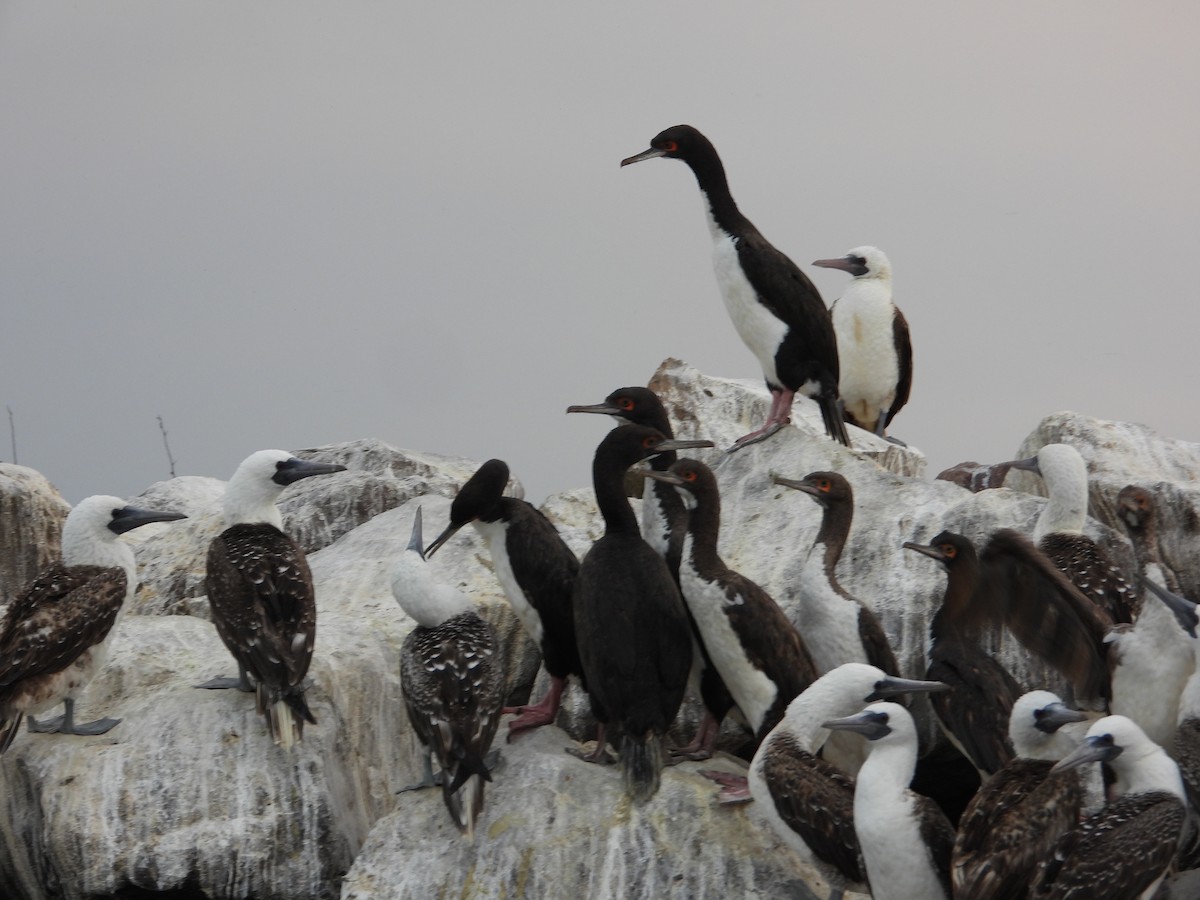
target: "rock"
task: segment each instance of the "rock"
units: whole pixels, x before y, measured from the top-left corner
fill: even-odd
[[[0,602],[7,603],[9,598],[21,590],[47,565],[60,557],[61,530],[70,506],[44,476],[32,469],[20,465],[0,463]]]

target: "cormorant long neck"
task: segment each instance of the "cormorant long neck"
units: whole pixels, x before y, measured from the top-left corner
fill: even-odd
[[[713,220],[722,230],[731,233],[753,227],[740,211],[730,192],[723,164],[711,142],[699,135],[699,139],[684,160],[690,167],[707,202]]]
[[[711,579],[727,571],[727,567],[718,553],[718,542],[720,523],[720,499],[717,493],[705,490],[691,496],[693,501],[688,504],[689,508],[688,530],[692,538],[691,561],[697,572],[704,578]]]
[[[853,504],[838,502],[830,502],[824,506],[821,526],[815,541],[816,544],[824,544],[824,561],[825,569],[831,581],[836,583],[835,572],[836,566],[844,549],[852,522],[853,512]]]
[[[640,530],[631,505],[624,491],[624,474],[629,466],[612,453],[607,452],[603,443],[597,450],[593,463],[593,485],[599,510],[605,522],[606,534],[629,534],[640,536]]]
[[[958,557],[948,571],[948,577],[943,603],[930,622],[930,634],[932,643],[957,640],[975,642],[977,635],[972,616],[967,615],[979,574],[979,565],[977,557],[965,554]]]

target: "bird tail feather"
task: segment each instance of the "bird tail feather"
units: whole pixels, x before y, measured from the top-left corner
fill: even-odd
[[[832,437],[844,446],[851,447],[851,442],[837,396],[830,396],[826,392],[818,400],[824,424],[828,435]]]
[[[0,755],[9,749],[17,734],[23,718],[21,714],[17,713],[4,720],[0,721]]]
[[[661,738],[652,731],[640,736],[625,734],[621,736],[620,753],[624,784],[627,791],[635,803],[643,804],[656,794],[660,785],[661,770],[664,762]]]

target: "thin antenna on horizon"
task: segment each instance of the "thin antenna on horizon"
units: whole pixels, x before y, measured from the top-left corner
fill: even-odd
[[[162,435],[164,446],[168,460],[170,477],[176,478],[175,467],[175,461],[171,452],[168,440],[168,433],[165,427],[163,416],[159,415],[156,417]]]

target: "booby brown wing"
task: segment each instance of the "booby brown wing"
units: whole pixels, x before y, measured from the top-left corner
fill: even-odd
[[[952,897],[950,870],[955,833],[954,827],[937,803],[929,797],[914,792],[920,832],[923,841],[928,848],[932,865],[941,883],[946,897]]]
[[[311,574],[303,553],[288,536],[267,523],[233,525],[211,541],[207,558],[207,589],[215,626],[233,655],[259,683],[278,688],[300,685],[308,669],[315,641],[316,611]]]
[[[1115,623],[1133,623],[1138,602],[1137,593],[1120,570],[1094,540],[1087,535],[1065,532],[1057,532],[1046,535],[1039,543],[1039,547],[1083,594],[1104,611]]]
[[[763,775],[778,813],[785,823],[803,839],[816,857],[835,867],[851,882],[864,882],[866,878],[853,819],[854,779],[831,764],[802,749],[791,735],[776,733],[763,751]]]
[[[981,572],[969,615],[980,616],[1003,623],[1028,650],[1048,663],[1069,679],[1081,700],[1110,695],[1108,670],[1102,655],[1103,639],[1113,625],[1112,618],[1087,598],[1024,535],[1009,529],[996,531],[980,554]]]
[[[906,404],[910,396],[913,373],[913,358],[909,326],[905,317],[898,307],[894,307],[895,311],[893,322],[893,337],[896,350],[899,370],[896,391],[892,404],[886,414],[885,426],[889,424],[895,416]]]
[[[115,622],[128,589],[126,573],[119,567],[104,567],[87,565],[67,566],[56,564],[39,575],[8,607],[0,627],[0,685],[9,686],[22,679],[63,670],[89,648],[103,640]]]

